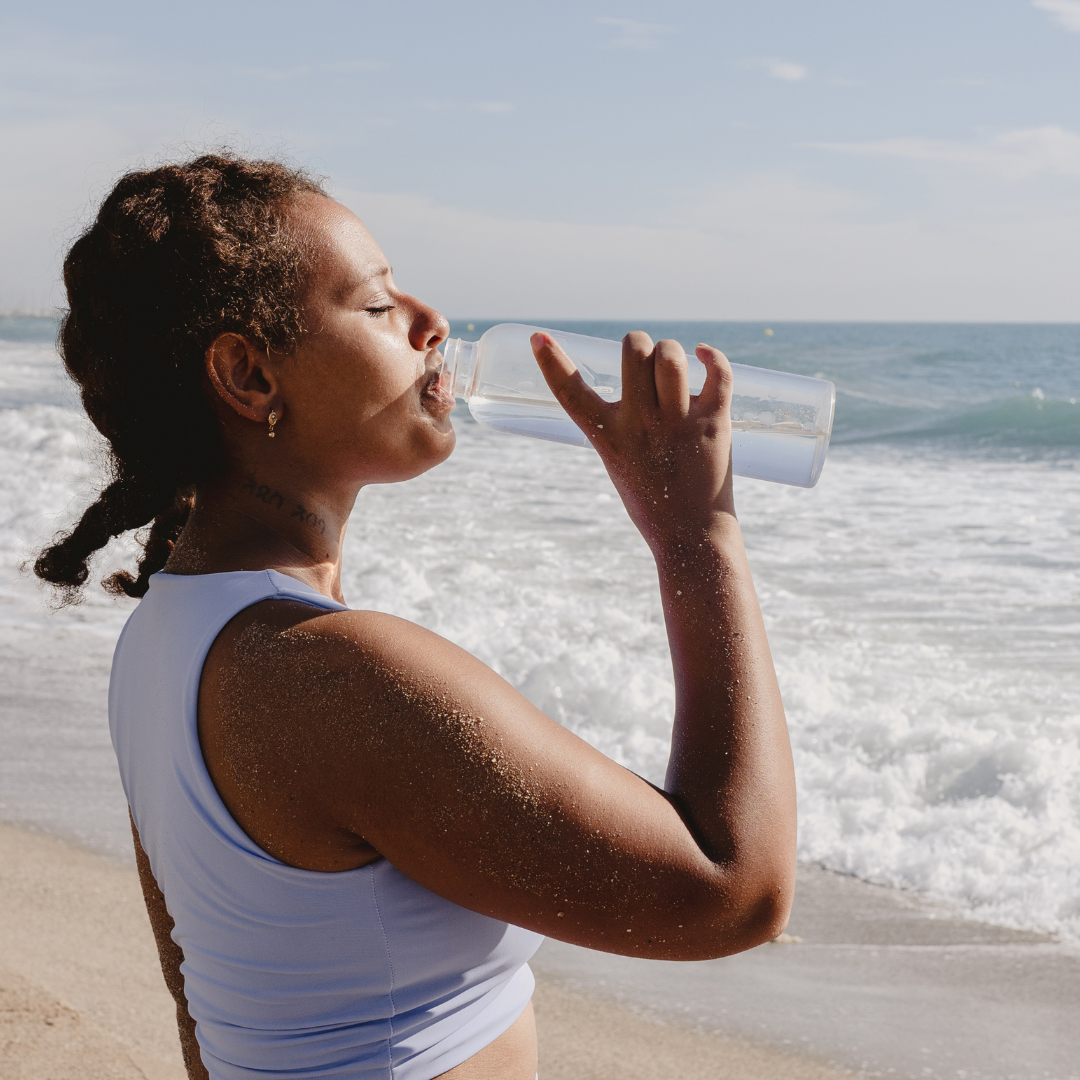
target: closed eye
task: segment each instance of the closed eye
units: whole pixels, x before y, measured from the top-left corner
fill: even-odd
[[[375,319],[394,309],[395,305],[391,304],[364,308],[365,312]]]

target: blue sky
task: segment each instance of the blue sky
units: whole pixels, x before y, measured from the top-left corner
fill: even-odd
[[[242,150],[286,155],[328,177],[336,194],[366,220],[390,257],[401,284],[454,316],[537,318],[875,319],[1080,321],[1080,0],[829,0],[690,3],[575,3],[329,2],[45,3],[0,6],[0,310],[61,303],[56,281],[61,252],[113,179],[126,168],[226,142]]]

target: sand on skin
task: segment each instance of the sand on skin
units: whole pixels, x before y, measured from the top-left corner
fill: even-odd
[[[164,986],[135,871],[45,835],[0,825],[0,1080],[184,1080],[172,1001]],[[810,1061],[720,1037],[647,1020],[624,1008],[590,999],[547,979],[538,983],[535,1000],[540,1036],[540,1070],[545,1080],[646,1080],[678,1074],[682,1080],[832,1080],[844,1074]]]

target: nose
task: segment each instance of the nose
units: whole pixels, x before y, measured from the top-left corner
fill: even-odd
[[[409,342],[416,351],[427,351],[435,347],[449,335],[449,324],[443,315],[435,309],[410,296],[410,302],[413,309],[413,317],[409,332]]]

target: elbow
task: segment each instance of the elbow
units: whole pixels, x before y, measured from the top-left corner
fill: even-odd
[[[697,945],[701,952],[690,959],[714,959],[748,950],[773,940],[784,932],[789,920],[794,893],[795,875],[794,859],[789,865],[771,867],[768,871],[755,873],[752,880],[727,880],[709,897],[707,913],[703,911],[699,926],[710,931],[700,935]]]
[[[794,881],[770,882],[767,888],[758,891],[742,905],[737,924],[738,947],[731,952],[743,951],[771,941],[783,933],[788,924],[794,892]]]
[[[794,897],[796,874],[796,850],[794,828],[787,834],[776,832],[769,838],[771,842],[735,846],[734,858],[724,864],[714,864],[719,875],[718,899],[723,910],[719,911],[716,925],[726,930],[720,936],[730,941],[726,948],[722,940],[716,943],[723,950],[717,955],[725,955],[750,949],[777,938],[787,927]]]

